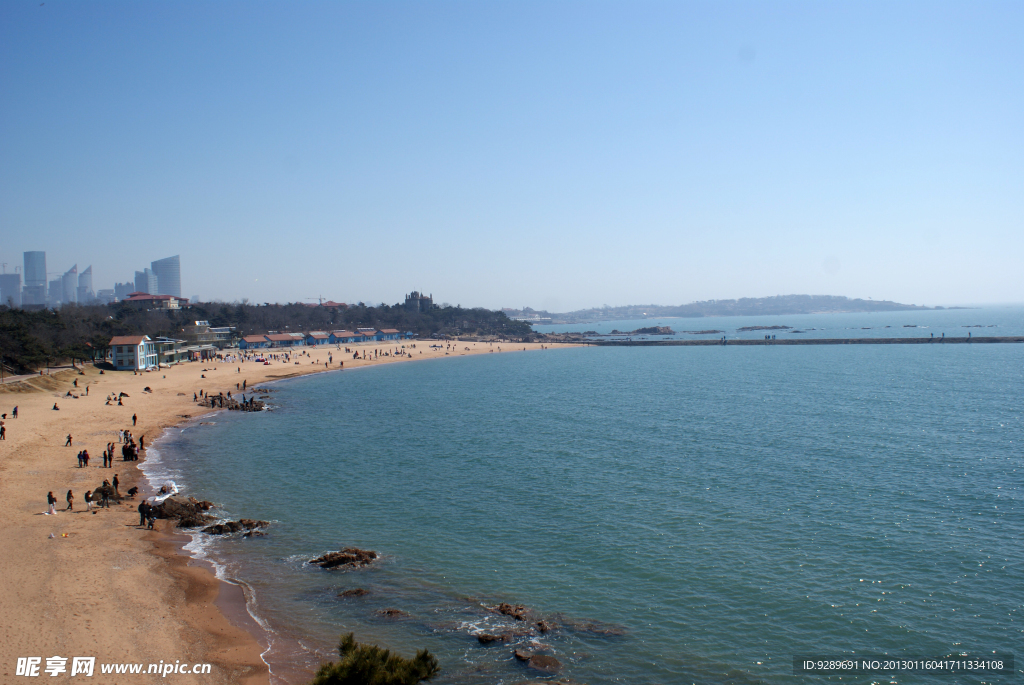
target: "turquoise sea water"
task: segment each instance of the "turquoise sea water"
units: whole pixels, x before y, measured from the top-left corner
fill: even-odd
[[[189,493],[221,503],[224,516],[275,520],[266,539],[201,540],[198,549],[254,590],[253,610],[273,632],[267,659],[279,673],[297,661],[312,665],[331,652],[342,631],[409,653],[426,646],[441,659],[441,683],[516,683],[536,677],[512,658],[512,648],[540,641],[565,665],[560,675],[584,683],[791,683],[829,680],[792,675],[792,656],[799,654],[979,655],[1016,652],[1020,669],[1023,620],[1024,345],[937,345],[933,346],[610,348],[495,354],[380,366],[277,383],[272,410],[258,415],[226,413],[175,430],[159,441],[148,470],[155,481],[173,479]],[[515,623],[482,608],[500,601],[524,604],[564,629],[495,646],[480,646],[473,632],[499,632]],[[317,554],[347,546],[374,549],[384,555],[377,567],[351,572],[323,571],[303,563]],[[855,678],[856,682],[979,682],[978,678],[911,676]],[[1004,336],[1021,327],[1021,311],[986,314]],[[356,586],[372,591],[366,598],[340,599],[337,593]],[[409,616],[385,620],[374,611],[398,608]],[[294,638],[310,651],[296,653]]]

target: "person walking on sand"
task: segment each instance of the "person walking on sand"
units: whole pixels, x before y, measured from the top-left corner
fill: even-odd
[[[68,434],[66,438],[66,442],[65,446],[72,446],[72,435]]]
[[[119,489],[118,491],[119,482],[118,475],[114,474],[112,482],[112,485],[114,489],[116,495],[119,497]]]
[[[141,527],[145,525],[149,514],[150,507],[147,501],[145,499],[138,505],[138,510],[140,517],[140,521],[138,525]]]
[[[88,468],[90,456],[87,449],[82,451],[82,457],[83,463],[85,468]]]
[[[78,469],[83,467],[83,455],[81,451],[77,454],[78,465]]]
[[[6,436],[6,428],[1,422],[0,424],[0,440],[4,440],[6,439],[5,434]]]
[[[132,421],[133,428],[136,425],[137,421],[137,414],[133,414]]]
[[[48,506],[48,510],[47,514],[52,515],[56,515],[55,505],[57,501],[51,490],[47,495]]]
[[[144,435],[141,435],[139,439],[139,451],[141,451],[145,449],[144,440]]]
[[[66,496],[67,506],[66,511],[69,510],[73,511],[73,504],[74,498],[72,490],[69,489]]]
[[[18,418],[18,408],[19,407],[15,406],[12,411],[13,418],[16,419]]]
[[[92,494],[91,490],[84,493],[84,500],[87,507],[87,511],[92,511],[92,499],[91,501]]]

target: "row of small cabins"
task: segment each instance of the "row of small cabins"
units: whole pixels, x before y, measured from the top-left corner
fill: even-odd
[[[188,341],[162,337],[154,339],[144,335],[132,336],[116,336],[111,339],[109,357],[111,363],[117,370],[134,370],[141,371],[186,361],[197,361],[214,358],[222,347],[201,340],[189,346]],[[257,349],[264,348],[327,345],[408,339],[414,336],[412,332],[402,333],[396,329],[366,329],[350,331],[272,334],[247,336],[240,340],[238,345],[240,349]]]
[[[306,334],[296,333],[284,333],[246,336],[239,341],[239,349],[256,349],[276,347],[282,347],[330,345],[396,340],[412,338],[414,334],[410,332],[403,333],[396,329],[385,329],[361,328],[354,331],[312,332]]]

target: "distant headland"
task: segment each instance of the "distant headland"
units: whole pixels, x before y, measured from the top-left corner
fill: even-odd
[[[502,310],[511,318],[535,323],[574,324],[604,321],[678,317],[683,318],[695,318],[719,316],[741,316],[900,311],[923,310],[940,310],[946,308],[900,303],[887,300],[876,300],[824,295],[782,295],[771,297],[700,301],[682,305],[634,305],[594,308],[562,313],[553,313],[530,308]]]

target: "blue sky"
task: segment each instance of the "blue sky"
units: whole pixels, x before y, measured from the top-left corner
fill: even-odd
[[[50,271],[93,264],[95,287],[111,287],[154,259],[181,253],[183,296],[280,302],[312,298],[396,302],[410,289],[423,289],[452,304],[566,309],[635,303],[675,304],[704,299],[803,293],[882,298],[920,304],[1024,302],[1024,3],[862,2],[207,2],[7,2],[0,5],[0,257],[10,272],[25,250],[46,249]]]

